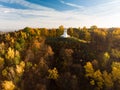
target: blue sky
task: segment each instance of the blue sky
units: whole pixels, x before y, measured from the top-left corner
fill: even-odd
[[[17,30],[23,28],[27,26],[32,27],[37,27],[56,28],[60,26],[60,25],[64,25],[64,27],[81,27],[85,26],[89,27],[93,25],[97,25],[99,27],[119,27],[120,19],[120,0],[0,0],[0,30]]]

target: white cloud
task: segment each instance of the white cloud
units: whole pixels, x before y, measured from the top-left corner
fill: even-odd
[[[0,0],[2,2],[13,4],[18,4],[22,6],[26,7],[30,9],[41,10],[49,10],[47,11],[51,10],[55,10],[50,8],[49,8],[35,4],[29,2],[24,0]]]
[[[110,16],[108,15],[119,13],[120,7],[120,0],[109,0],[109,2],[102,4],[96,5],[98,6],[94,6],[87,8],[85,8],[83,13],[88,13],[90,15],[103,16],[107,16],[105,15]]]
[[[61,3],[66,5],[80,9],[83,9],[85,7],[75,4],[66,2],[62,0],[59,0]]]
[[[120,1],[118,0],[113,1],[111,0],[110,2],[103,4],[95,6],[89,7],[90,8],[84,7],[82,10],[78,8],[76,10],[62,11],[62,12],[54,10],[55,9],[48,8],[41,6],[30,3],[28,4],[24,4],[24,6],[32,7],[35,9],[17,9],[9,8],[2,6],[0,6],[0,30],[15,30],[26,27],[26,26],[35,27],[48,27],[46,28],[58,27],[59,25],[63,25],[66,27],[81,27],[85,26],[89,27],[92,25],[96,25],[99,27],[111,27],[115,26],[115,27],[119,26],[120,20],[120,12],[119,14],[120,6]],[[5,0],[3,1],[14,3],[18,3],[23,1],[25,0]],[[35,5],[36,7],[33,6]],[[37,10],[36,8],[37,6]],[[3,0],[0,0],[1,1]]]

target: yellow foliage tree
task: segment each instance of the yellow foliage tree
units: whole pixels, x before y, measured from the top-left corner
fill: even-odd
[[[0,57],[0,68],[3,67],[4,63],[4,58]]]
[[[93,76],[91,76],[95,79],[93,80],[96,80],[97,85],[99,89],[102,89],[103,87],[104,81],[102,76],[102,72],[101,74],[100,70],[96,70],[98,71],[95,71]]]
[[[15,55],[14,48],[13,50],[10,46],[8,49],[8,51],[6,55],[6,59],[9,59],[7,60],[12,59],[16,56]]]
[[[50,69],[48,70],[49,76],[48,77],[49,79],[53,79],[56,80],[57,79],[59,75],[58,76],[58,72],[56,68],[52,68],[54,69]]]
[[[10,63],[15,64],[19,64],[20,59],[20,55],[19,51],[15,50],[10,47],[9,46],[6,56],[5,54],[5,58],[7,59],[8,65]]]
[[[103,74],[104,83],[107,90],[111,90],[109,89],[112,88],[114,83],[113,83],[111,74],[110,74],[106,71],[104,71]]]
[[[94,71],[93,66],[91,62],[87,62],[85,66],[84,66],[86,73],[86,77],[92,77],[94,73]]]
[[[17,74],[21,74],[20,75],[24,72],[25,65],[25,62],[23,61],[21,61],[19,65],[16,65],[16,70]]]
[[[113,62],[112,65],[112,76],[114,81],[118,81],[116,80],[120,81],[120,63],[118,62]]]
[[[22,38],[27,39],[27,37],[26,33],[21,31],[20,33]]]
[[[2,85],[2,90],[14,90],[15,88],[15,86],[12,81],[5,81],[7,80],[3,81],[1,85]]]
[[[5,40],[9,41],[11,36],[10,35],[9,33],[5,35]]]

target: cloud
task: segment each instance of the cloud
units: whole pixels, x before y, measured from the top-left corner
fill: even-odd
[[[82,12],[87,14],[88,13],[90,15],[103,16],[107,16],[112,15],[118,13],[119,13],[120,7],[120,0],[116,0],[112,1],[114,0],[109,0],[109,2],[108,2],[94,6],[89,7],[84,9],[84,12]]]
[[[72,12],[76,14],[77,12],[77,14],[81,14],[93,16],[101,16],[102,17],[103,16],[107,16],[112,14],[116,14],[117,13],[118,15],[120,8],[120,0],[109,0],[104,3],[100,4],[102,3],[92,6],[80,6],[76,4],[70,3],[66,2],[68,3],[64,2],[66,1],[60,0],[60,2],[65,4],[68,5],[74,6],[77,8],[73,10],[69,10],[65,12]]]
[[[118,0],[113,1],[113,0],[110,1],[106,3],[97,5],[98,6],[82,7],[84,9],[81,9],[81,6],[79,7],[73,4],[67,3],[68,4],[76,8],[75,10],[61,11],[57,11],[53,9],[30,3],[26,1],[22,0],[0,0],[1,1],[3,1],[7,3],[17,3],[22,5],[22,4],[27,7],[28,7],[28,9],[21,9],[9,8],[1,5],[0,8],[0,30],[17,30],[23,28],[27,26],[34,27],[45,27],[49,28],[58,27],[59,25],[63,25],[66,27],[81,27],[85,26],[89,27],[92,25],[96,25],[99,27],[108,27],[119,26],[120,20],[120,12],[119,14],[120,6],[120,1]],[[32,6],[32,9],[29,9],[29,6],[31,8]]]
[[[29,2],[25,0],[0,0],[2,2],[8,3],[11,4],[18,4],[28,8],[28,9],[41,10],[49,10],[47,11],[51,10],[55,10],[50,8],[49,8],[35,4]]]
[[[83,17],[79,18],[76,14],[75,16],[74,13],[61,12],[55,11],[52,10],[48,12],[49,11],[42,10],[40,11],[36,10],[32,10],[26,9],[28,10],[16,9],[6,8],[2,8],[2,10],[0,10],[1,13],[0,14],[0,22],[1,20],[0,25],[2,30],[7,30],[5,29],[13,30],[11,29],[15,30],[26,27],[26,26],[35,27],[45,27],[49,28],[54,27],[58,27],[60,25],[65,25],[65,27],[74,26],[80,26],[80,19],[81,21],[84,16],[85,18],[87,17],[83,15],[83,16],[79,14],[79,15]],[[4,13],[2,12],[1,11],[4,11]],[[75,24],[72,23],[74,22]]]
[[[80,9],[83,9],[85,7],[75,4],[66,2],[62,0],[59,0],[61,3],[66,5]]]

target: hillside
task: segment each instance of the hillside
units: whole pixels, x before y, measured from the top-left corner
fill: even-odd
[[[21,30],[13,32],[11,32],[0,34],[0,72],[1,70],[0,77],[0,90],[119,90],[120,86],[120,29],[118,28],[106,29],[98,28],[94,26],[90,28],[69,28],[68,30],[68,34],[72,37],[66,38],[59,37],[63,34],[64,29],[62,25],[60,27],[56,29],[36,28],[31,28],[27,27]]]

